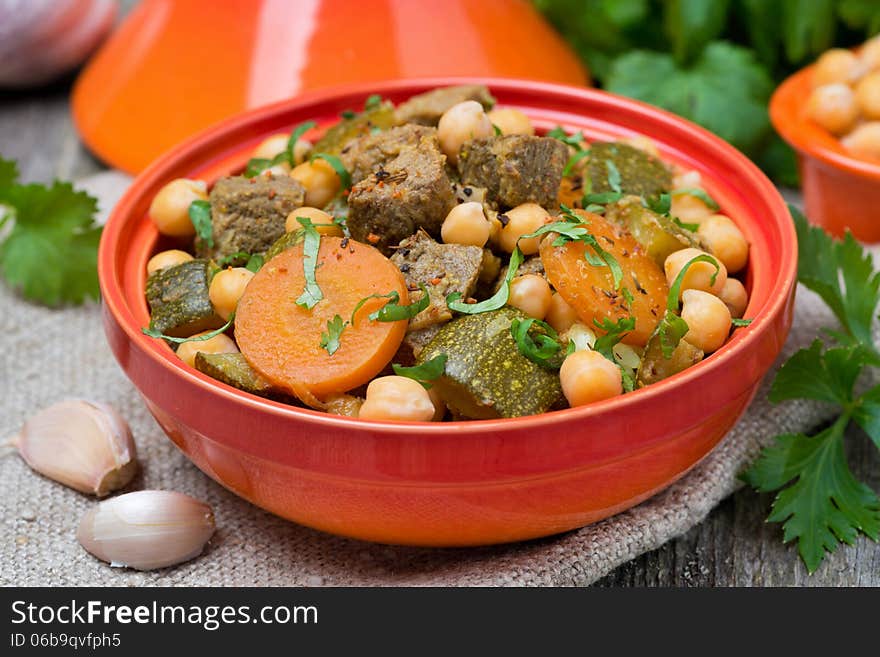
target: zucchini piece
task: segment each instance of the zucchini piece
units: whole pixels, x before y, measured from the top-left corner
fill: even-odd
[[[487,419],[538,414],[564,405],[564,398],[557,373],[543,368],[524,357],[519,351],[510,331],[511,322],[515,319],[526,320],[527,316],[517,309],[506,307],[494,311],[458,317],[442,327],[437,334],[421,351],[416,360],[419,365],[444,353],[447,357],[445,372],[434,384],[439,394],[454,415],[475,419]]]
[[[640,197],[628,196],[615,203],[606,205],[605,218],[626,229],[645,250],[650,257],[662,268],[668,255],[683,248],[703,248],[696,234],[678,226],[671,218],[656,213],[642,204]]]
[[[300,242],[302,238],[301,233],[298,230],[286,233],[275,241],[264,254],[264,263],[268,261],[280,253],[294,246]]]
[[[172,337],[188,337],[202,331],[219,328],[226,322],[217,315],[210,301],[208,291],[214,265],[210,261],[203,259],[195,259],[156,271],[147,278],[145,294],[151,311],[150,328]]]
[[[664,358],[659,334],[655,332],[649,340],[643,353],[637,376],[637,385],[641,387],[652,384],[678,373],[688,368],[702,360],[704,355],[703,351],[682,339],[669,358]]]
[[[397,125],[393,103],[389,101],[384,101],[376,107],[364,111],[349,119],[344,119],[327,130],[323,136],[314,144],[313,153],[324,153],[338,155],[347,144],[352,140],[367,134],[374,128],[385,129]]]
[[[662,161],[637,148],[618,142],[595,142],[590,145],[590,153],[587,164],[585,185],[590,193],[604,193],[614,191],[609,184],[609,162],[613,163],[620,175],[620,186],[622,193],[644,196],[653,196],[670,190],[672,186],[672,173]]]
[[[277,396],[271,385],[248,364],[244,356],[240,353],[216,353],[196,352],[194,364],[197,370],[217,380],[239,389],[259,396],[270,397]]]

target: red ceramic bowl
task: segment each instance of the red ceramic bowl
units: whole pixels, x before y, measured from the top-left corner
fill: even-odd
[[[854,158],[842,145],[839,140],[808,118],[805,111],[806,101],[812,90],[812,79],[814,67],[810,66],[789,77],[775,91],[770,102],[770,118],[777,132],[797,151],[806,213],[811,222],[821,226],[836,236],[842,236],[848,228],[857,239],[867,242],[880,242],[880,220],[876,214],[880,204],[880,162]]]
[[[583,407],[517,419],[438,423],[395,423],[357,420],[286,406],[238,391],[185,366],[164,344],[141,334],[149,315],[143,294],[146,262],[160,240],[146,213],[151,197],[168,181],[181,175],[212,180],[240,169],[260,139],[310,118],[324,125],[336,120],[341,109],[359,107],[371,92],[398,101],[427,89],[462,81],[448,78],[351,86],[311,94],[229,119],[168,153],[137,178],[108,221],[98,253],[105,328],[113,352],[168,435],[204,472],[237,494],[278,515],[329,532],[373,541],[426,546],[460,546],[498,543],[545,536],[586,525],[639,503],[680,477],[712,449],[741,415],[785,340],[791,322],[796,266],[796,239],[785,204],[769,180],[739,152],[702,129],[662,111],[602,92],[553,84],[500,79],[485,80],[502,105],[521,108],[541,130],[560,124],[596,140],[644,133],[658,142],[665,158],[700,170],[711,193],[737,222],[752,245],[746,284],[752,294],[746,315],[755,321],[737,332],[724,348],[685,372],[635,393]]]

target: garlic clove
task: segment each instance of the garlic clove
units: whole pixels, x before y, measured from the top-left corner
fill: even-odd
[[[124,494],[99,503],[84,515],[77,531],[77,537],[82,546],[94,556],[116,567],[128,567],[140,570],[149,570],[174,565],[191,559],[199,555],[215,530],[214,515],[209,506],[187,495],[171,491],[148,490]]]
[[[137,471],[136,450],[130,429],[125,420],[110,405],[78,399],[59,402],[44,409],[26,421],[20,433],[12,440],[22,457],[29,466],[41,474],[84,493],[103,496],[126,485]]]

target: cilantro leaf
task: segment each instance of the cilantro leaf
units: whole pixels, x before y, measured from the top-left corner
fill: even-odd
[[[579,148],[584,138],[582,132],[578,131],[570,136],[561,126],[556,126],[556,127],[548,131],[545,136],[547,137],[556,139],[572,147]]]
[[[853,387],[865,363],[862,351],[856,348],[844,347],[832,348],[823,352],[823,343],[817,338],[809,348],[798,351],[779,369],[768,397],[774,403],[790,399],[811,399],[845,406],[852,401]]]
[[[316,279],[316,270],[320,244],[320,235],[309,218],[301,217],[296,217],[297,222],[301,224],[304,237],[303,244],[303,261],[305,284],[304,292],[297,299],[295,303],[300,306],[311,309],[324,298]]]
[[[783,523],[784,541],[797,540],[800,555],[811,573],[817,569],[827,551],[832,552],[841,541],[851,545],[860,532],[877,541],[880,528],[880,500],[872,490],[854,478],[848,466],[843,446],[843,436],[849,418],[844,415],[831,426],[813,438],[798,433],[779,436],[775,445],[764,449],[759,460],[742,478],[754,488],[766,492],[779,489],[796,479],[795,483],[782,490],[776,497],[768,521]]]
[[[872,256],[848,233],[843,241],[835,240],[820,228],[811,226],[797,208],[789,206],[795,224],[798,240],[798,277],[801,283],[818,294],[833,312],[844,328],[850,342],[861,344],[878,354],[873,342],[871,327],[880,299],[880,272],[874,272]]]
[[[560,369],[562,362],[561,355],[562,347],[557,332],[546,322],[533,318],[523,320],[513,319],[510,326],[510,331],[520,353],[529,360],[546,369]]]
[[[880,384],[866,392],[857,399],[853,407],[852,416],[879,449],[880,449]]]
[[[520,249],[516,247],[512,253],[504,280],[496,293],[491,297],[481,302],[474,304],[468,304],[461,301],[462,294],[458,292],[447,295],[446,302],[449,309],[465,314],[474,314],[496,310],[504,306],[508,302],[510,291],[510,284],[523,261],[524,257]]]
[[[595,326],[605,332],[604,335],[598,336],[593,346],[593,350],[597,351],[610,360],[616,363],[613,352],[613,347],[622,340],[628,332],[635,328],[635,318],[631,317],[625,317],[613,322],[608,318],[603,318],[601,322],[594,318],[593,322]]]
[[[210,248],[214,247],[211,206],[208,201],[200,200],[196,200],[191,203],[188,209],[189,216],[198,237],[202,241]]]
[[[325,349],[331,356],[340,348],[340,338],[343,331],[350,322],[343,321],[340,315],[336,314],[332,319],[327,321],[327,332],[321,332],[320,347]]]
[[[706,47],[692,65],[681,69],[671,54],[632,49],[614,60],[606,80],[606,90],[657,105],[703,125],[748,154],[756,151],[771,133],[766,105],[773,87],[772,81],[751,50],[715,40]],[[731,107],[737,107],[736,113],[729,112]]]
[[[670,191],[670,196],[688,195],[696,197],[700,200],[711,210],[717,212],[720,208],[718,203],[702,189],[698,188],[681,188]]]
[[[7,206],[7,211],[0,221],[0,225],[12,221],[12,229],[0,246],[0,272],[10,286],[18,290],[27,299],[51,306],[67,303],[81,304],[86,298],[98,299],[100,295],[97,274],[97,250],[102,228],[94,223],[97,201],[86,193],[75,191],[71,184],[56,181],[49,187],[38,184],[16,184],[17,168],[14,163],[0,159],[0,203]]]
[[[413,379],[422,384],[427,389],[431,388],[430,382],[434,381],[444,374],[445,370],[445,366],[448,356],[444,352],[427,361],[419,365],[409,367],[405,367],[397,364],[392,364],[393,371],[398,375]]]
[[[19,175],[17,164],[14,160],[5,160],[0,157],[0,203],[4,202],[5,196],[4,192],[11,187],[17,182]]]
[[[730,0],[668,0],[664,14],[664,28],[672,43],[673,52],[678,62],[687,62],[709,42],[719,36],[727,24],[727,16]]]
[[[309,161],[312,162],[317,159],[325,160],[333,169],[341,181],[341,190],[349,189],[352,185],[351,175],[345,167],[340,158],[334,155],[326,153],[316,153],[311,155]]]

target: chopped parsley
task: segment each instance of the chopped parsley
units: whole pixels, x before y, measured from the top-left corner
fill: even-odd
[[[445,373],[445,366],[448,358],[447,354],[442,353],[419,365],[410,367],[406,367],[396,364],[392,364],[393,371],[398,375],[416,380],[427,389],[431,389],[431,382],[435,381]]]
[[[327,322],[327,331],[321,333],[321,337],[319,346],[327,351],[331,357],[340,347],[340,338],[343,331],[349,323],[342,320],[341,316],[337,314]]]
[[[316,269],[320,243],[320,235],[309,218],[301,217],[296,217],[297,222],[302,225],[303,243],[303,254],[305,285],[304,291],[296,301],[299,306],[311,309],[323,298],[323,294],[316,280]]]
[[[197,200],[191,203],[188,209],[188,214],[194,228],[199,239],[205,243],[209,249],[214,247],[211,207],[209,201]]]

